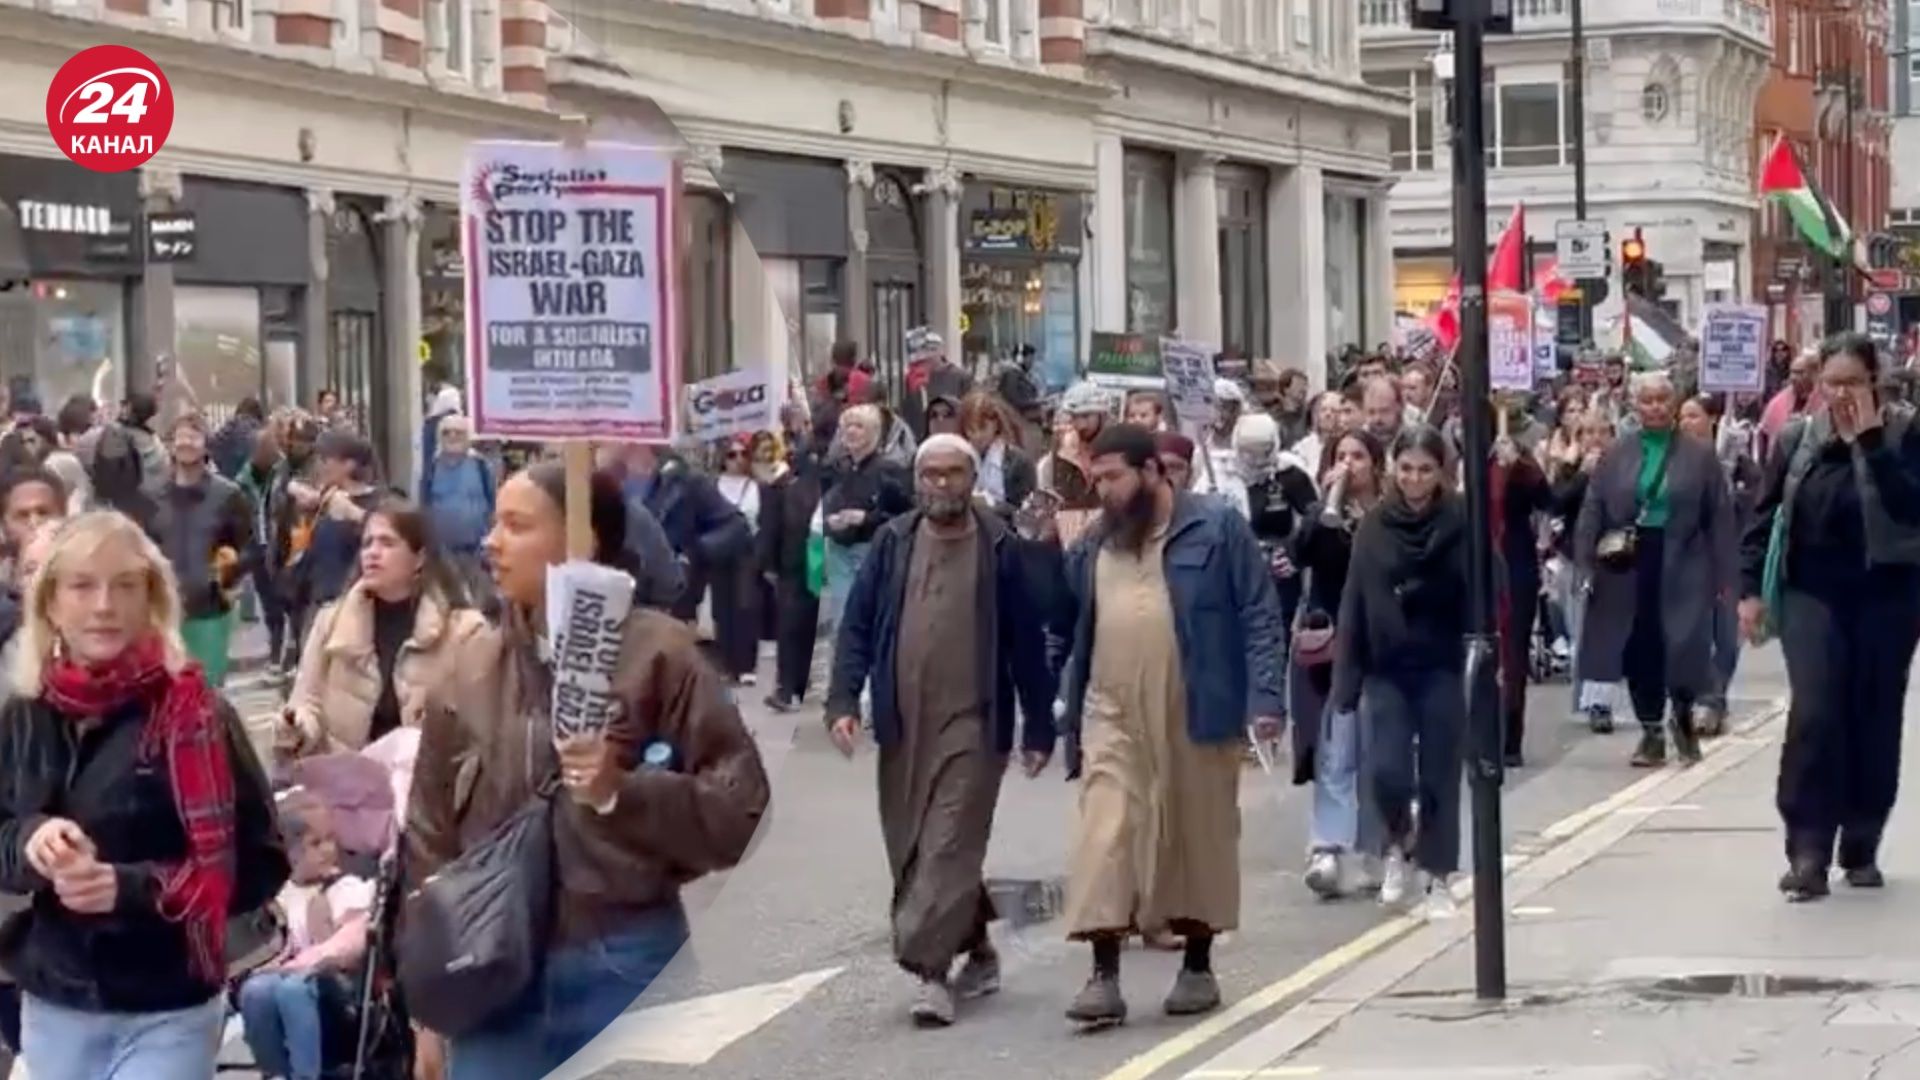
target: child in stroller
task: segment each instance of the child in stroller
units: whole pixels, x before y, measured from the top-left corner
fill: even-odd
[[[411,1075],[412,1043],[391,975],[390,930],[397,905],[398,868],[395,857],[398,824],[418,739],[416,730],[401,729],[359,752],[300,759],[283,774],[290,785],[281,795],[280,815],[294,872],[278,903],[288,942],[279,957],[238,981],[235,994],[247,1043],[258,1068],[268,1076],[302,1080],[340,1077],[355,1080],[400,1080]]]

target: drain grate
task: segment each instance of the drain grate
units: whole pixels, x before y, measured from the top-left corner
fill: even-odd
[[[1749,972],[1745,973],[1708,973],[1657,979],[1634,988],[1635,993],[1643,997],[1664,1000],[1695,998],[1742,998],[1759,999],[1804,996],[1833,996],[1866,992],[1878,988],[1872,983],[1855,980]]]

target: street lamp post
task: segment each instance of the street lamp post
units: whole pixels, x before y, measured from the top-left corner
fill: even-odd
[[[1587,171],[1585,125],[1584,88],[1586,67],[1583,0],[1570,0],[1569,13],[1571,33],[1570,80],[1571,109],[1573,114],[1572,151],[1574,175],[1574,203],[1576,220],[1585,222],[1587,218]],[[1577,281],[1582,297],[1579,309],[1580,345],[1588,348],[1593,343],[1593,303],[1599,292],[1596,282],[1590,278]]]
[[[1468,769],[1471,793],[1476,996],[1487,1001],[1506,997],[1501,801],[1504,761],[1497,688],[1495,612],[1489,490],[1492,429],[1487,282],[1487,217],[1484,112],[1484,41],[1490,25],[1511,30],[1511,0],[1412,0],[1413,26],[1454,31],[1455,67],[1451,148],[1454,189],[1454,240],[1461,283],[1456,361],[1462,386],[1463,458],[1468,522],[1466,681],[1469,733]]]

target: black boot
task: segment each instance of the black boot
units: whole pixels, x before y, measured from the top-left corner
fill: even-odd
[[[1849,827],[1841,830],[1839,838],[1839,862],[1848,885],[1855,888],[1875,889],[1885,887],[1885,878],[1877,863],[1877,853],[1881,838],[1880,829]]]
[[[1666,739],[1658,725],[1643,726],[1643,732],[1636,750],[1630,759],[1630,766],[1637,768],[1658,768],[1666,765],[1667,755]]]
[[[1682,766],[1691,766],[1699,763],[1703,756],[1699,738],[1694,727],[1693,710],[1690,705],[1675,703],[1670,721],[1676,754]]]
[[[1794,860],[1779,882],[1779,889],[1791,903],[1807,902],[1825,897],[1830,894],[1828,867],[1814,858],[1808,857]]]

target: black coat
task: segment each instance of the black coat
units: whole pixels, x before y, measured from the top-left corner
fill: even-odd
[[[1409,523],[1409,511],[1393,496],[1369,512],[1356,530],[1336,630],[1335,666],[1329,704],[1340,711],[1357,708],[1364,678],[1404,671],[1460,671],[1464,665],[1467,524],[1461,499],[1444,493],[1423,526]]]
[[[84,736],[75,721],[36,698],[17,697],[0,706],[0,890],[31,897],[31,907],[11,917],[0,931],[0,963],[25,993],[80,1011],[148,1013],[193,1008],[224,992],[221,985],[201,982],[189,973],[186,930],[157,912],[155,864],[178,862],[187,854],[187,835],[179,819],[170,779],[161,764],[142,762],[138,746],[145,715],[136,705],[112,715]],[[289,860],[281,845],[269,785],[233,709],[223,699],[217,703],[234,779],[235,885],[229,909],[235,916],[254,912],[273,899],[289,876]],[[118,907],[109,915],[76,915],[60,905],[49,883],[25,858],[25,843],[40,825],[55,815],[77,822],[118,875]]]
[[[893,519],[912,510],[914,505],[911,476],[907,468],[888,459],[882,452],[876,451],[857,465],[844,456],[829,461],[823,483],[822,507],[824,519],[844,510],[863,510],[867,516],[859,524],[842,528],[825,525],[825,537],[839,544],[852,545],[872,541],[880,529]]]
[[[761,485],[758,530],[758,566],[784,580],[805,582],[807,572],[806,551],[813,513],[820,503],[818,479],[790,470],[773,483]]]

